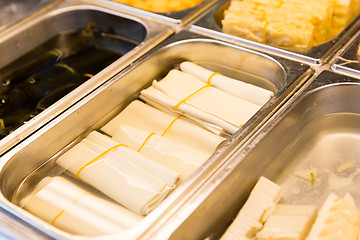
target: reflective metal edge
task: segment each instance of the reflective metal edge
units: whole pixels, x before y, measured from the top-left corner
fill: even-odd
[[[170,23],[176,25],[172,27],[180,28],[200,15],[205,11],[213,6],[218,0],[205,0],[197,5],[189,9],[184,10],[175,12],[160,13],[152,12],[144,10],[109,0],[94,0],[94,1],[114,7],[114,8],[124,10],[128,12],[132,12],[139,15],[145,16],[162,21]]]
[[[225,156],[221,165],[216,166],[211,175],[204,179],[199,187],[191,194],[181,207],[177,209],[171,217],[154,231],[145,238],[148,239],[218,239],[223,233],[237,214],[239,208],[244,202],[258,178],[263,174],[267,163],[261,164],[259,159],[259,167],[253,168],[253,172],[249,173],[247,169],[240,170],[250,166],[240,166],[244,160],[266,137],[275,127],[279,125],[282,121],[300,101],[313,92],[326,87],[354,84],[360,86],[360,80],[335,73],[328,68],[324,68],[313,75],[295,90],[290,93],[292,95],[278,110],[247,139],[238,143],[229,154]],[[237,173],[242,172],[247,176],[235,178],[235,168]],[[231,188],[236,185],[244,191],[242,192],[237,189]],[[242,199],[241,203],[238,199]]]
[[[133,71],[155,53],[163,49],[170,48],[177,44],[192,42],[206,42],[218,44],[247,52],[254,53],[269,59],[273,59],[281,65],[287,76],[287,81],[272,100],[271,100],[253,117],[251,122],[246,124],[242,129],[242,131],[238,131],[230,141],[222,147],[199,169],[193,174],[194,178],[190,181],[186,181],[180,186],[156,209],[141,222],[140,229],[146,229],[139,235],[138,239],[146,238],[157,226],[162,225],[164,221],[168,224],[172,225],[174,221],[168,222],[168,217],[172,215],[174,211],[183,205],[187,198],[199,189],[202,179],[206,179],[214,173],[212,169],[221,166],[223,158],[232,154],[232,148],[242,141],[249,137],[258,128],[288,99],[288,93],[294,91],[313,74],[313,70],[307,65],[274,56],[266,55],[237,46],[216,40],[213,40],[200,35],[189,32],[181,32],[168,39],[144,55],[123,71],[118,74],[67,110],[44,126],[15,147],[1,158],[0,164],[1,170],[9,159],[10,159],[24,148],[29,148],[33,142],[44,136],[51,137],[51,130],[62,125],[62,129],[66,129],[67,124],[72,123],[79,115],[88,102],[92,101],[98,94],[111,90],[110,86],[117,81]],[[74,235],[70,235],[59,233],[62,231],[51,231],[47,233],[50,237],[61,238],[74,238]],[[9,206],[5,209],[12,214],[16,214],[18,208]],[[7,200],[1,194],[0,199],[3,205],[9,205]],[[33,225],[41,224],[41,221],[34,221]],[[96,128],[99,124],[94,124],[91,128]],[[79,134],[85,130],[79,129]],[[79,237],[79,239],[89,239],[84,237]],[[91,114],[100,114],[95,111]],[[35,152],[41,149],[33,149]]]
[[[0,25],[0,32],[5,31],[12,26],[22,21],[30,16],[42,11],[45,11],[51,7],[61,2],[63,0],[45,0],[41,1],[37,1],[39,2],[31,7],[33,8],[25,10],[21,16],[17,16],[10,19],[3,25]]]
[[[32,25],[54,14],[69,11],[81,9],[91,9],[130,19],[143,24],[147,31],[147,35],[142,43],[100,72],[76,89],[61,99],[20,127],[4,138],[0,142],[0,155],[4,153],[35,131],[65,110],[92,91],[108,80],[112,76],[126,67],[152,48],[171,35],[173,32],[170,27],[161,23],[140,16],[129,14],[129,13],[117,10],[116,11],[101,5],[97,5],[92,1],[81,0],[79,1],[64,0],[60,4],[56,5],[39,15],[35,15],[30,17],[0,34],[0,42],[13,36]]]
[[[195,21],[191,27],[191,30],[195,32],[200,33],[235,44],[279,56],[313,65],[326,64],[340,48],[344,46],[354,33],[360,29],[360,15],[351,22],[337,37],[330,41],[321,45],[313,47],[308,53],[299,53],[274,47],[269,45],[264,44],[223,33],[221,27],[216,22],[216,17],[218,9],[219,9],[229,2],[229,0],[221,0],[210,9],[199,19]]]
[[[353,77],[360,78],[360,67],[359,50],[360,38],[359,40],[360,33],[360,29],[359,31],[355,33],[345,46],[335,55],[335,58],[332,63],[331,68],[333,71],[344,75]]]

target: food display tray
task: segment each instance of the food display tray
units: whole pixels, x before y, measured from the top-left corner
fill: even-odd
[[[337,64],[344,59],[355,60],[353,49],[357,50],[360,20],[359,16],[331,42],[315,47],[307,55],[288,51],[221,33],[219,22],[228,1],[206,0],[194,8],[174,13],[153,13],[107,0],[65,0],[51,2],[46,9],[29,16],[0,33],[0,49],[10,54],[0,60],[0,66],[4,66],[21,54],[30,50],[39,42],[44,41],[44,34],[51,35],[63,30],[84,26],[90,21],[97,21],[101,24],[111,24],[129,38],[135,38],[140,44],[112,64],[0,141],[0,222],[4,222],[4,234],[15,238],[42,239],[98,239],[94,237],[73,235],[58,229],[12,203],[11,199],[23,182],[34,185],[52,171],[57,157],[67,147],[86,137],[93,130],[98,130],[124,109],[129,103],[138,98],[140,91],[149,86],[154,79],[159,80],[183,61],[191,61],[212,70],[239,79],[243,78],[274,91],[274,96],[245,124],[232,136],[197,170],[137,225],[127,231],[99,238],[104,239],[218,239],[229,225],[248,196],[257,179],[263,175],[285,187],[293,180],[292,173],[295,168],[306,168],[308,162],[299,156],[315,146],[308,158],[320,156],[327,144],[339,145],[345,139],[346,145],[353,146],[355,136],[359,130],[358,117],[360,109],[356,104],[360,91],[356,64],[351,66],[351,74],[343,70],[345,66]],[[304,203],[313,200],[311,195]],[[11,53],[9,49],[20,49]],[[290,196],[286,201],[294,202]],[[31,32],[36,38],[29,38]]]
[[[360,24],[360,18],[358,17],[351,22],[339,35],[330,41],[314,47],[306,53],[298,53],[293,51],[285,50],[261,43],[259,43],[223,33],[221,27],[221,20],[223,19],[224,11],[228,8],[230,1],[228,0],[221,0],[216,5],[211,8],[201,17],[196,20],[191,27],[193,31],[208,35],[229,42],[270,53],[280,55],[303,62],[311,64],[323,64],[327,62],[332,58],[333,54],[344,46],[359,28]]]
[[[267,55],[189,32],[184,31],[171,37],[149,52],[71,107],[30,136],[7,153],[2,156],[0,173],[1,191],[0,205],[15,216],[48,236],[63,239],[74,238],[72,234],[66,233],[35,217],[28,212],[13,204],[10,201],[25,177],[32,180],[26,184],[32,184],[47,175],[54,166],[56,155],[66,146],[73,142],[83,138],[92,130],[98,129],[111,119],[133,100],[137,98],[140,90],[147,86],[155,79],[160,79],[169,71],[185,60],[192,61],[215,71],[224,72],[228,75],[235,78],[251,77],[262,85],[272,88],[275,93],[274,97],[259,110],[232,138],[219,148],[217,152],[196,171],[188,179],[175,189],[165,201],[148,215],[137,225],[127,231],[111,237],[132,237],[145,238],[146,233],[151,230],[153,225],[159,223],[176,209],[185,195],[196,189],[198,185],[227,154],[232,151],[233,146],[248,136],[281,106],[296,88],[312,76],[313,70],[308,65],[275,56]],[[259,66],[263,71],[258,71]]]
[[[55,117],[63,111],[93,90],[102,84],[119,71],[124,68],[174,32],[169,26],[132,13],[127,13],[118,9],[116,11],[107,6],[91,1],[62,1],[56,5],[52,3],[48,6],[47,11],[42,11],[28,17],[23,21],[6,29],[6,31],[0,32],[0,49],[4,54],[0,61],[0,67],[3,68],[12,62],[38,46],[42,43],[58,34],[80,28],[84,28],[90,23],[108,27],[116,30],[118,34],[138,44],[132,50],[128,51],[126,47],[120,46],[118,51],[123,52],[123,55],[117,60],[71,92],[2,139],[0,141],[0,154],[5,152],[32,133],[41,126]]]
[[[162,226],[162,230],[154,233],[153,237],[167,233],[172,233],[164,236],[174,239],[219,239],[243,205],[260,176],[265,176],[282,187],[284,192],[283,196],[280,202],[292,204],[307,204],[321,206],[330,192],[342,195],[346,192],[351,193],[357,205],[360,203],[357,172],[359,168],[358,151],[358,142],[360,130],[360,108],[358,104],[360,93],[360,80],[338,74],[325,70],[318,75],[314,75],[274,116],[246,143],[238,146],[236,151],[233,155],[229,155],[207,180],[203,182],[201,188],[188,199],[187,204],[169,219],[169,223],[173,221],[179,223],[175,228],[173,224]],[[317,168],[320,176],[315,179],[313,186],[310,182],[296,176],[296,172],[311,168]],[[347,165],[352,166],[339,173],[338,168]],[[348,179],[346,184],[339,183],[339,179]]]

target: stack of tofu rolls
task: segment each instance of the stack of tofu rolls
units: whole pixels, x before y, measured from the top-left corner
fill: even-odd
[[[154,80],[149,88],[142,90],[139,99],[133,101],[122,111],[100,129],[91,133],[57,158],[57,162],[73,180],[69,181],[63,177],[48,178],[40,183],[31,195],[22,201],[21,206],[55,226],[72,233],[96,235],[104,233],[113,233],[117,228],[121,231],[134,225],[158,206],[175,187],[183,182],[211,156],[226,139],[221,135],[228,136],[234,133],[273,96],[273,92],[247,83],[224,76],[219,73],[213,72],[191,62],[182,62],[179,70],[172,70],[160,81]],[[90,211],[92,217],[85,217],[78,220],[78,211],[82,211],[95,202],[99,211]],[[111,211],[105,209],[113,209],[117,219],[112,225],[107,224],[108,219],[104,220],[104,213]],[[88,185],[104,196],[96,196],[90,191],[83,191],[76,182]],[[47,206],[40,209],[40,205]],[[95,224],[96,228],[90,227]]]

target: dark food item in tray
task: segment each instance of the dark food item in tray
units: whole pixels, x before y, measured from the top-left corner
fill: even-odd
[[[122,56],[121,49],[117,52],[106,48],[107,45],[113,45],[117,44],[123,46],[129,50],[135,46],[135,43],[130,42],[125,42],[114,34],[110,29],[108,33],[104,33],[94,25],[89,24],[86,28],[59,34],[25,55],[15,61],[4,68],[0,75],[0,137],[1,139],[67,94],[99,72],[117,59]]]
[[[202,2],[204,0],[150,0],[142,0],[138,1],[128,0],[114,0],[112,1],[118,2],[139,8],[144,10],[156,12],[171,12],[185,10],[193,7]]]
[[[326,0],[314,1],[286,0],[243,0],[245,1],[232,0],[229,7],[224,13],[224,19],[222,22],[223,32],[233,35],[283,48],[300,52],[305,52],[313,47],[324,43],[336,37],[360,12],[359,8],[360,4],[358,0],[354,1],[332,1]]]

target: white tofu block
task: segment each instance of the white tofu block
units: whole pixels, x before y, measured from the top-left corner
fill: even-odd
[[[303,215],[308,216],[317,215],[317,207],[314,205],[301,205],[287,204],[279,203],[276,207],[274,214],[279,214],[298,215]]]
[[[336,194],[331,193],[328,197],[323,205],[320,210],[317,218],[306,240],[331,239],[338,239],[357,240],[359,235],[360,220],[359,219],[360,216],[353,199],[348,192],[342,199],[335,195]]]
[[[277,239],[300,240],[304,238],[310,229],[311,225],[309,221],[310,217],[309,216],[299,215],[275,214],[267,220],[262,230],[256,234],[256,239],[260,240]]]
[[[274,212],[265,223],[263,228],[256,234],[256,239],[261,240],[281,240],[285,239],[290,240],[303,240],[307,235],[317,215],[317,207],[310,205],[300,205],[278,204]]]
[[[264,223],[270,216],[274,212],[276,205],[280,199],[282,194],[282,190],[280,186],[277,185],[265,177],[261,177],[253,189],[249,197],[240,211],[230,226],[221,238],[222,240],[233,239],[250,239],[254,238],[256,233],[262,228]]]

